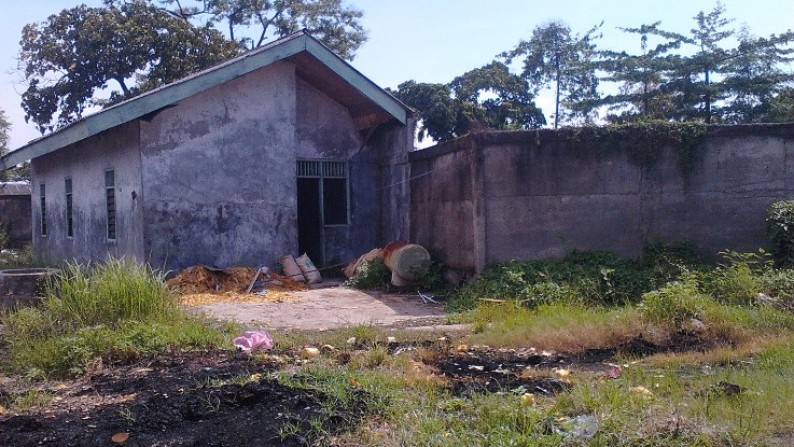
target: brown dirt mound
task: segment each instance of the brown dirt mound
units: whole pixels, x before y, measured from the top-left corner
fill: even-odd
[[[212,294],[239,293],[245,293],[258,269],[247,267],[232,267],[224,269],[214,269],[201,265],[186,268],[175,277],[165,282],[167,286],[175,292],[181,295]],[[305,290],[309,287],[304,284],[271,272],[269,277],[276,281],[267,283],[267,291],[284,292]],[[261,287],[254,289],[260,291]]]

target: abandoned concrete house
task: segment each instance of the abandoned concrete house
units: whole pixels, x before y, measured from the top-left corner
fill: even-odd
[[[413,121],[411,110],[350,66],[309,35],[299,32],[199,73],[108,108],[32,142],[0,159],[0,169],[7,169],[30,158],[32,166],[33,249],[46,259],[86,261],[113,256],[133,256],[161,268],[174,269],[200,263],[219,266],[272,264],[283,254],[305,252],[319,265],[345,261],[389,240],[407,236],[407,188],[400,187],[408,175],[407,157],[413,146]]]

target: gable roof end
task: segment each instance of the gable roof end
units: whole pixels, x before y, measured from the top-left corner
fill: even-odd
[[[410,113],[410,109],[363,75],[321,43],[302,30],[283,38],[170,84],[154,89],[90,115],[7,154],[0,158],[0,171],[6,170],[26,161],[58,150],[72,144],[151,113],[208,89],[269,65],[277,61],[288,59],[300,53],[307,53],[320,62],[394,119],[405,125]]]

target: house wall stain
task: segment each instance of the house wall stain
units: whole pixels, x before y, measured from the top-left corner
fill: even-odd
[[[72,260],[80,262],[105,258],[109,255],[144,259],[143,234],[143,213],[140,194],[142,190],[140,154],[138,150],[138,122],[131,122],[90,138],[62,150],[32,160],[32,175],[35,180],[32,184],[33,244],[34,250],[45,259],[55,261]],[[115,171],[116,240],[108,240],[105,178],[105,172],[108,168]],[[72,178],[73,198],[73,237],[67,237],[65,178]],[[40,186],[45,183],[47,236],[41,234]]]
[[[297,247],[295,162],[295,84],[294,65],[281,61],[189,98],[155,116],[150,123],[142,123],[141,141],[145,203],[145,246],[152,264],[172,269],[200,263],[221,266],[240,264],[257,265],[268,264]]]
[[[414,238],[453,266],[480,271],[487,265],[517,259],[560,258],[571,250],[608,250],[629,258],[639,258],[646,243],[656,241],[671,243],[689,239],[706,259],[713,259],[723,250],[753,251],[767,245],[765,215],[772,202],[794,196],[794,124],[743,126],[712,126],[697,150],[695,161],[686,171],[682,171],[679,147],[661,146],[658,157],[637,162],[631,151],[644,149],[627,147],[608,151],[593,151],[546,131],[541,145],[537,145],[535,132],[494,132],[474,135],[412,153],[411,231]],[[461,179],[468,179],[470,186],[461,183]]]

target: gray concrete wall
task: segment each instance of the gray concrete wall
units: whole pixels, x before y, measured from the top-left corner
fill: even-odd
[[[393,123],[389,123],[379,126],[377,131],[370,138],[372,149],[378,158],[380,177],[380,182],[378,187],[381,203],[380,207],[382,227],[381,246],[391,241],[398,240],[407,240],[411,238],[410,232],[411,222],[410,184],[412,171],[408,156],[414,148],[415,119],[410,117],[406,126]]]
[[[661,147],[655,157],[637,157],[638,146],[599,150],[597,141],[573,141],[551,131],[495,132],[475,135],[411,154],[414,177],[425,171],[432,174],[412,181],[412,234],[418,242],[427,245],[453,266],[481,270],[487,264],[519,259],[560,257],[571,250],[609,250],[626,257],[639,258],[647,241],[692,241],[702,256],[713,259],[723,249],[750,251],[766,245],[765,213],[772,202],[794,196],[794,125],[712,127],[691,161],[681,161],[681,150],[670,145]],[[436,209],[434,220],[419,216]],[[471,193],[456,193],[470,188]]]
[[[57,262],[68,260],[84,261],[104,259],[109,255],[133,257],[144,260],[140,154],[138,148],[138,124],[134,122],[120,126],[100,135],[89,138],[64,149],[32,160],[33,245],[36,252],[46,260]],[[105,173],[109,168],[115,170],[116,222],[117,240],[107,240],[107,223]],[[73,237],[67,237],[65,181],[68,176],[73,180]],[[46,186],[47,236],[41,236],[40,186],[43,182]]]
[[[282,255],[297,250],[296,210],[295,151],[296,84],[293,64],[278,62],[184,100],[154,116],[151,121],[141,123],[141,136],[145,213],[145,250],[152,264],[173,269],[201,263],[211,265],[270,265]]]

